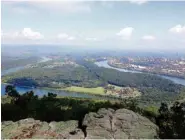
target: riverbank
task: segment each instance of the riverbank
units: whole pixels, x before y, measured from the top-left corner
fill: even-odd
[[[143,70],[138,70],[129,68],[131,69],[127,68],[125,68],[121,66],[115,65],[108,62],[106,63],[111,67],[121,69],[132,71],[140,73],[155,74],[153,75],[165,76],[173,78],[178,78],[184,80],[185,80],[185,77],[181,76],[168,74],[164,73],[162,73],[158,72],[160,73],[154,72]]]
[[[10,69],[5,69],[1,71],[1,76],[5,76],[5,75],[19,71],[24,69],[28,67],[33,64],[35,63],[30,63],[28,64],[27,62],[26,64],[14,67],[8,68]],[[38,59],[37,57],[36,61],[37,59],[36,64],[38,63],[41,63],[46,62],[52,60],[51,58],[45,57],[41,57]]]
[[[107,60],[105,61],[95,62],[95,63],[97,66],[106,68],[113,69],[123,72],[138,73],[146,73],[144,72],[131,70],[124,69],[113,67],[110,65],[109,65]],[[165,79],[167,79],[177,84],[181,84],[181,85],[185,86],[185,79],[180,78],[176,77],[174,77],[162,75],[153,74],[154,75],[156,75],[161,77]],[[152,75],[151,73],[147,73],[145,74],[151,74]]]

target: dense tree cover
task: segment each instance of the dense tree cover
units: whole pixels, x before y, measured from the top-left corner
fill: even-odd
[[[103,68],[96,70],[96,72],[95,73],[100,77],[109,83],[114,85],[123,86],[137,87],[138,88],[145,87],[158,88],[166,91],[177,92],[180,90],[181,86],[173,83],[173,82],[170,81],[159,77],[157,76],[147,75],[149,74],[130,73],[120,72],[116,70],[110,69]]]
[[[164,139],[173,138],[185,138],[185,103],[175,102],[170,108],[166,103],[162,103],[158,111],[157,112],[157,107],[153,106],[148,107],[145,109],[139,108],[136,101],[127,99],[121,102],[114,102],[98,100],[79,99],[73,98],[56,98],[57,95],[52,93],[48,93],[48,95],[44,95],[41,99],[31,91],[21,95],[17,96],[17,92],[13,86],[7,86],[6,89],[8,97],[6,97],[11,99],[11,102],[2,102],[1,106],[2,108],[2,121],[7,120],[11,120],[15,121],[29,117],[37,119],[44,121],[60,121],[71,120],[71,119],[75,120],[79,120],[79,127],[85,114],[89,112],[96,111],[101,108],[114,108],[112,109],[126,108],[132,110],[141,114],[147,117],[159,126],[159,138],[166,138]],[[4,99],[6,98],[1,98]]]
[[[163,139],[184,139],[185,137],[185,103],[182,103],[176,102],[169,108],[167,104],[163,103],[162,103],[160,108],[159,110],[159,114],[156,118],[156,122],[159,127],[159,137]]]
[[[7,85],[5,89],[5,91],[7,95],[12,97],[17,98],[20,96],[18,92],[16,90],[14,86],[8,85]]]
[[[92,87],[103,86],[103,85],[102,81],[97,79],[95,75],[94,75],[86,69],[84,67],[80,66],[76,67],[68,65],[64,65],[66,66],[55,68],[45,68],[41,67],[25,69],[18,72],[16,72],[7,76],[3,77],[3,80],[9,83],[11,83],[17,85],[31,86],[48,87],[55,87],[70,86],[72,85],[77,86]]]
[[[2,70],[4,70],[17,67],[22,66],[24,66],[28,64],[32,64],[37,62],[40,58],[38,57],[33,56],[35,57],[20,58],[16,59],[15,58],[11,59],[7,59],[6,57],[5,61],[3,56],[1,64],[2,67]]]
[[[180,94],[180,92],[178,93],[166,91],[156,88],[144,88],[140,89],[140,91],[142,94],[143,95],[137,98],[138,102],[140,105],[141,106],[146,106],[151,105],[160,106],[161,102],[165,102],[169,103],[169,104],[173,102],[177,99],[179,94]]]

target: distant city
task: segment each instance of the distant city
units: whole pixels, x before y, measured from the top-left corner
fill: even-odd
[[[140,71],[152,73],[166,75],[173,76],[177,77],[184,78],[185,74],[185,59],[183,58],[173,59],[167,58],[161,57],[163,58],[145,57],[134,57],[136,58],[130,57],[124,57],[120,58],[110,58],[108,62],[109,64],[110,65],[115,67],[127,69],[131,70],[135,70]]]

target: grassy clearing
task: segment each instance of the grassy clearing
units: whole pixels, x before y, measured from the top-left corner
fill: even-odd
[[[105,95],[104,90],[104,88],[102,87],[91,88],[79,87],[75,86],[71,86],[71,87],[64,88],[63,90],[73,92],[89,93],[96,94]]]

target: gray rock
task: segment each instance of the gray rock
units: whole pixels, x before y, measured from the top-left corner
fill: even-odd
[[[158,127],[154,124],[148,119],[132,111],[125,109],[121,109],[117,110],[101,108],[97,113],[91,112],[85,115],[83,120],[82,125],[86,128],[84,132],[78,128],[78,121],[73,120],[67,121],[54,122],[47,123],[49,122],[42,122],[38,120],[35,120],[31,118],[24,119],[16,122],[9,121],[5,121],[1,123],[1,129],[2,139],[30,139],[28,138],[37,139],[93,139],[148,139],[155,138],[157,134]]]
[[[2,122],[2,130],[1,128],[2,135],[2,139],[26,139],[30,138],[39,139],[51,138],[49,139],[55,138],[64,139],[70,139],[75,138],[80,139],[84,139],[84,134],[81,130],[81,129],[76,128],[78,127],[78,122],[73,120],[68,121],[64,122],[63,121],[59,122],[53,122],[49,123],[45,122],[40,122],[42,121],[31,119],[33,118],[27,118],[29,119],[24,119],[16,122],[8,121]]]
[[[125,109],[120,109],[115,111],[111,109],[101,109],[96,113],[92,113],[86,114],[84,119],[83,121],[83,125],[86,126],[86,131],[87,135],[86,138],[89,139],[103,138],[108,139],[137,139],[146,138],[144,139],[154,138],[158,135],[157,134],[158,127],[148,119],[132,111]]]

